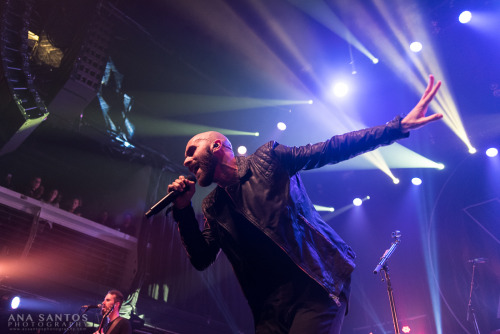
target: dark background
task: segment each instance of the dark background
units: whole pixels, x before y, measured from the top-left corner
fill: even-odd
[[[403,51],[404,71],[382,55],[376,65],[346,41],[288,1],[166,1],[112,1],[115,10],[108,54],[124,77],[122,90],[135,99],[129,119],[135,126],[135,134],[129,140],[137,149],[124,148],[107,130],[96,98],[90,102],[78,118],[49,116],[17,150],[0,157],[2,175],[11,172],[19,189],[33,176],[41,175],[47,187],[59,187],[67,197],[78,195],[84,199],[84,215],[92,220],[104,209],[109,210],[118,224],[126,212],[134,215],[139,223],[142,213],[164,193],[167,185],[177,175],[185,171],[182,166],[185,143],[195,133],[213,128],[225,132],[235,147],[245,144],[250,152],[272,138],[286,145],[306,144],[361,127],[379,125],[411,110],[421,96],[404,78],[417,72],[409,54]],[[438,57],[436,77],[451,94],[471,143],[479,151],[474,155],[443,121],[413,132],[399,144],[433,161],[445,164],[445,169],[389,167],[401,183],[395,185],[389,177],[363,158],[331,168],[302,173],[313,204],[336,207],[337,213],[323,213],[324,218],[358,253],[351,301],[343,333],[390,333],[392,324],[385,283],[371,272],[392,241],[391,232],[401,230],[403,240],[390,261],[390,272],[400,323],[412,326],[412,333],[473,333],[466,316],[472,270],[471,258],[487,258],[475,268],[473,299],[481,330],[489,332],[499,328],[500,283],[499,242],[500,187],[499,157],[489,158],[484,153],[487,148],[500,145],[500,80],[499,1],[477,1],[388,1],[387,6],[394,10],[401,5],[422,18],[397,27],[407,36],[424,31],[432,43],[416,56],[421,57],[431,49]],[[235,332],[250,333],[252,326],[249,311],[224,256],[205,273],[195,272],[187,262],[173,221],[163,219],[154,227],[155,247],[153,260],[156,265],[143,290],[137,309],[161,328],[170,326],[160,321],[168,311],[186,312],[186,318],[196,315],[201,323],[220,322]],[[333,1],[326,3],[361,43],[377,56],[385,38],[400,50],[395,33],[373,3]],[[44,1],[38,10],[42,18],[55,23],[61,14],[67,31],[71,15],[79,18],[83,26],[87,21],[56,1]],[[314,104],[286,105],[243,108],[248,98],[267,100],[314,100]],[[351,90],[343,100],[328,97],[330,85],[339,78],[349,78]],[[468,26],[457,22],[458,13],[469,7],[479,13]],[[156,305],[153,290],[167,286],[165,301]],[[353,198],[367,196],[371,199],[340,213],[338,209],[349,206]],[[259,132],[261,136],[234,135],[226,130]],[[276,131],[276,123],[283,120],[288,126],[285,132]],[[198,189],[195,207],[209,189]],[[410,182],[417,175],[424,183],[417,188]],[[372,39],[372,30],[380,28],[380,38]],[[362,20],[363,9],[373,21]],[[358,74],[352,76],[353,62]],[[418,77],[422,86],[427,78]]]

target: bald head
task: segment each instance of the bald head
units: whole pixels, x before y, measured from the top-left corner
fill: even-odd
[[[221,145],[226,147],[232,150],[232,145],[228,139],[227,137],[220,133],[215,131],[208,131],[196,135],[190,139],[187,145],[188,146],[199,141],[208,141],[209,143],[213,143],[217,141],[217,140],[221,142]]]

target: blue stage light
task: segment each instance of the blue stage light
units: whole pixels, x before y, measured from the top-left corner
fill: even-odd
[[[459,22],[463,24],[469,23],[471,21],[472,15],[470,11],[463,11],[459,16]]]
[[[410,43],[410,49],[411,51],[416,53],[421,51],[423,47],[421,43],[417,41]]]
[[[498,155],[498,149],[493,147],[486,150],[486,155],[489,157],[494,157]]]
[[[414,177],[413,179],[412,177],[412,181],[411,179],[412,184],[417,185],[417,186],[422,184],[422,180],[420,178],[416,177]]]

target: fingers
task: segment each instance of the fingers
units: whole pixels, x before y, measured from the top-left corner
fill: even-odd
[[[173,182],[168,186],[168,193],[173,191],[177,191],[178,193],[173,203],[176,208],[181,209],[186,207],[190,205],[191,198],[192,198],[195,192],[195,182],[192,181],[181,175],[180,177]]]
[[[433,89],[434,81],[434,77],[431,73],[431,75],[429,75],[429,81],[427,86],[424,92],[423,97],[424,98],[426,98],[432,90]]]
[[[416,129],[426,124],[443,118],[443,114],[434,114],[429,116],[425,116],[427,112],[429,104],[433,99],[437,93],[441,85],[441,81],[438,81],[434,86],[434,76],[429,74],[429,81],[424,93],[421,99],[413,109],[408,114],[401,122],[402,131],[406,132],[412,129]]]
[[[427,98],[427,99],[432,100],[437,93],[437,92],[439,89],[441,85],[441,81],[438,81],[434,87],[432,89],[430,93]]]
[[[177,191],[181,192],[189,186],[194,184],[194,182],[187,179],[185,176],[181,175],[180,177],[173,182],[168,186],[168,192],[173,191]]]
[[[429,83],[424,93],[420,102],[421,104],[422,102],[423,111],[425,111],[430,103],[433,99],[437,93],[441,85],[441,81],[438,81],[435,86],[434,83],[434,78],[431,74],[429,77]]]
[[[424,125],[431,122],[436,121],[443,118],[443,115],[441,114],[435,114],[428,116],[421,119],[421,125]]]

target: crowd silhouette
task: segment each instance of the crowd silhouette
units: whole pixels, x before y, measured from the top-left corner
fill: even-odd
[[[138,219],[131,213],[127,211],[117,214],[114,218],[107,210],[103,210],[96,214],[85,210],[83,205],[84,201],[81,195],[72,195],[65,197],[59,187],[55,185],[45,185],[42,177],[38,175],[32,176],[29,182],[15,179],[14,173],[8,172],[1,179],[0,186],[7,189],[20,193],[21,197],[26,196],[38,200],[42,203],[47,204],[66,211],[78,216],[86,218],[129,235],[133,236],[137,236],[138,228]],[[45,189],[51,189],[48,191]]]

